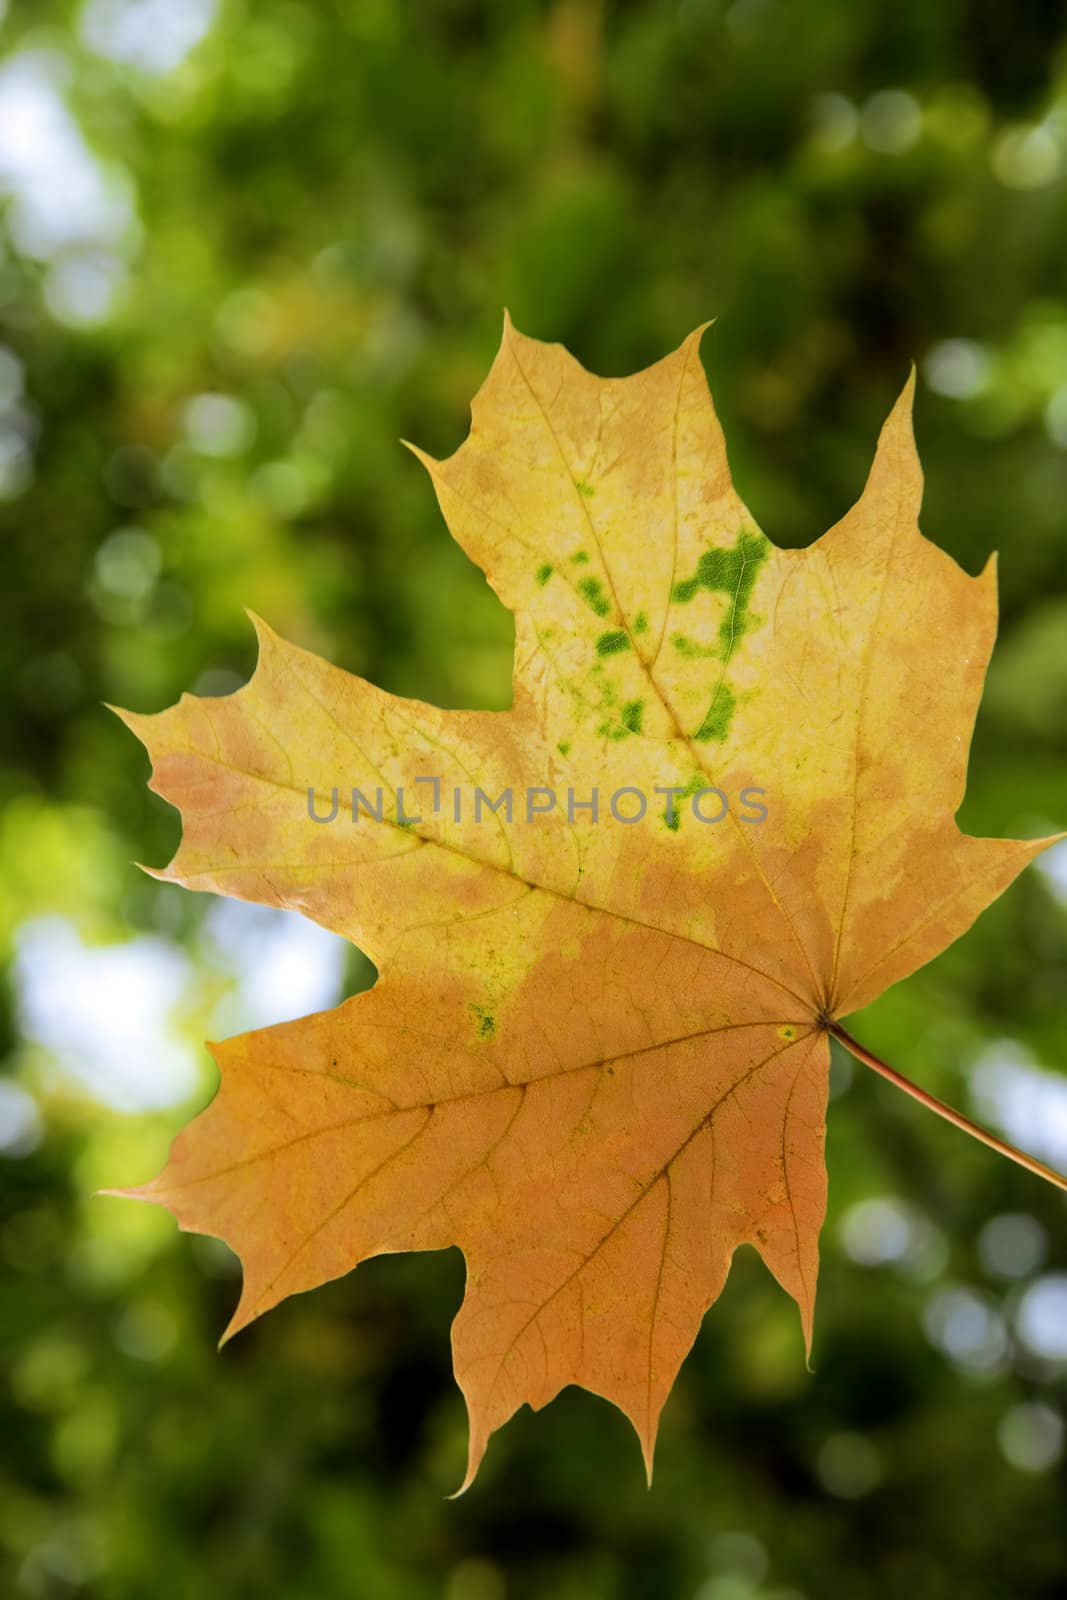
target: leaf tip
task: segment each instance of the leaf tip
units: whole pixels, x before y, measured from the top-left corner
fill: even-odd
[[[171,883],[179,881],[172,869],[173,864],[162,868],[154,868],[143,863],[135,861],[131,864],[148,876],[160,882]]]
[[[216,1349],[220,1351],[240,1332],[259,1316],[260,1312],[248,1304],[247,1294],[244,1290],[228,1324],[224,1329],[217,1342]]]
[[[259,644],[260,654],[262,654],[265,646],[276,643],[279,637],[271,626],[256,612],[250,607],[243,608],[255,632]]]
[[[488,1442],[493,1430],[491,1426],[486,1426],[486,1421],[474,1399],[461,1383],[466,1404],[468,1424],[468,1445],[467,1462],[464,1477],[457,1489],[445,1498],[453,1501],[464,1495],[474,1482],[483,1460]]]
[[[513,343],[527,343],[537,345],[541,342],[532,339],[516,326],[509,309],[505,306],[503,310],[502,335],[500,345],[500,351],[506,350]]]
[[[639,1427],[635,1419],[631,1418],[638,1436],[644,1468],[647,1488],[651,1490],[653,1482],[655,1448],[658,1432],[658,1415],[649,1422],[646,1428]]]
[[[101,700],[100,705],[114,716],[146,746],[148,742],[147,731],[147,725],[152,719],[152,713],[138,713]]]
[[[913,403],[915,388],[915,370],[913,365],[908,377],[880,430],[874,456],[865,487],[853,512],[865,507],[869,518],[881,505],[881,513],[876,515],[876,522],[885,528],[887,535],[905,523],[917,522],[922,501],[923,475],[914,433],[913,418]]]
[[[704,334],[714,325],[717,319],[713,318],[708,318],[696,326],[683,342],[681,348],[684,350],[691,347],[699,347],[703,339]]]
[[[814,1328],[814,1298],[812,1293],[800,1306],[801,1321],[804,1344],[805,1367],[808,1374],[813,1376],[815,1369],[812,1362],[812,1352]]]
[[[405,448],[417,459],[432,476],[435,468],[440,465],[439,461],[420,447],[405,438],[401,438],[399,442]]]
[[[882,430],[883,436],[892,428],[911,437],[913,433],[913,412],[916,387],[916,363],[910,362],[908,375],[899,394],[890,411]]]
[[[472,1433],[469,1444],[468,1453],[468,1461],[464,1477],[458,1488],[445,1498],[451,1502],[464,1496],[475,1480],[485,1448],[484,1440],[476,1441]]]
[[[152,1187],[157,1180],[151,1180],[141,1185],[117,1186],[104,1187],[93,1191],[92,1198],[109,1197],[142,1201],[149,1204],[166,1205],[165,1199]]]

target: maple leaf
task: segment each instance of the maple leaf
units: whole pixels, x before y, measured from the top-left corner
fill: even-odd
[[[176,1140],[163,1174],[130,1194],[168,1206],[184,1229],[222,1236],[243,1261],[243,1290],[228,1335],[278,1303],[383,1252],[461,1248],[467,1292],[453,1326],[454,1366],[470,1412],[469,1485],[491,1434],[524,1402],[539,1409],[570,1383],[609,1398],[633,1421],[650,1471],[660,1408],[741,1243],[751,1243],[798,1307],[809,1350],[826,1188],[823,1142],[831,1030],[955,940],[1048,842],[969,838],[957,829],[970,734],[996,629],[994,563],[973,579],[917,530],[921,485],[906,388],[885,426],[859,503],[807,550],[780,550],[767,541],[734,491],[694,332],[675,353],[631,378],[599,380],[559,347],[520,336],[507,321],[500,351],[473,405],[470,437],[444,462],[423,456],[451,531],[516,618],[514,701],[508,712],[449,711],[391,695],[283,641],[258,620],[259,662],[249,684],[225,698],[189,698],[157,716],[119,713],[150,749],[154,789],[181,810],[184,840],[162,880],[301,912],[360,945],[379,967],[374,987],[332,1010],[213,1046],[222,1078],[217,1097]],[[909,1091],[970,1127],[912,1084]]]

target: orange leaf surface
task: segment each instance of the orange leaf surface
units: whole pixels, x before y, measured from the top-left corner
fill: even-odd
[[[921,485],[906,390],[886,423],[859,503],[807,550],[778,550],[762,536],[736,494],[698,353],[699,330],[669,357],[631,378],[603,380],[507,324],[499,354],[473,405],[471,435],[447,461],[424,460],[451,531],[516,617],[513,709],[453,712],[393,696],[285,642],[259,621],[259,665],[247,686],[224,698],[189,698],[159,715],[122,714],[153,757],[153,788],[182,811],[183,841],[163,880],[302,912],[364,948],[380,970],[374,987],[336,1009],[217,1045],[221,1089],[177,1140],[163,1174],[131,1194],[169,1206],[183,1228],[223,1237],[242,1259],[245,1282],[230,1334],[281,1301],[383,1252],[460,1247],[467,1263],[466,1296],[453,1328],[454,1367],[470,1413],[469,1484],[491,1435],[524,1401],[539,1409],[570,1383],[609,1398],[633,1421],[649,1472],[661,1406],[741,1243],[750,1242],[797,1305],[809,1345],[826,1193],[823,1147],[830,1025],[937,955],[1048,842],[969,838],[957,829],[970,736],[997,622],[994,566],[972,579],[917,530]]]

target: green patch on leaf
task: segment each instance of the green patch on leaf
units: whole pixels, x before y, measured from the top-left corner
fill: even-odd
[[[671,644],[677,652],[684,657],[693,659],[702,658],[717,657],[719,653],[717,646],[702,646],[695,640],[680,634],[671,635]]]
[[[759,571],[769,552],[769,542],[761,533],[742,529],[733,548],[706,550],[699,558],[695,575],[674,585],[672,597],[676,602],[687,603],[701,590],[726,594],[729,603],[719,626],[719,653],[723,660],[728,660],[737,642],[755,623],[749,612],[749,600]]]
[[[705,742],[709,741],[724,742],[727,736],[736,704],[735,696],[726,684],[720,681],[715,690],[709,707],[703,721],[693,737],[698,741]]]
[[[489,1039],[494,1036],[496,1027],[495,1017],[489,1009],[472,1003],[470,1009],[477,1019],[479,1037],[483,1039]]]
[[[591,577],[581,580],[578,586],[579,592],[597,615],[602,617],[608,615],[611,609],[610,603],[603,593],[603,588],[600,580]]]
[[[625,703],[622,708],[622,720],[625,727],[632,733],[639,734],[642,730],[644,703],[639,700]]]
[[[600,635],[596,642],[597,653],[601,656],[608,656],[621,653],[631,649],[629,635],[624,630],[613,630]]]
[[[553,573],[554,569],[551,564],[546,563],[538,568],[536,575],[536,580],[539,586],[544,587]]]
[[[666,806],[661,819],[670,831],[677,832],[680,827],[682,802],[700,791],[707,783],[707,776],[702,772],[694,772],[684,787],[680,788],[670,799],[672,803]]]

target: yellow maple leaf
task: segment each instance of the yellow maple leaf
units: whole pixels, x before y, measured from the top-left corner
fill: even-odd
[[[491,1434],[524,1402],[539,1407],[575,1383],[618,1404],[636,1427],[649,1472],[661,1406],[741,1243],[750,1242],[798,1306],[809,1345],[826,1187],[823,1147],[830,1030],[946,947],[1049,841],[973,839],[957,829],[969,740],[997,622],[993,563],[973,579],[917,530],[921,477],[910,424],[910,385],[887,420],[861,500],[808,550],[777,550],[736,496],[693,334],[675,353],[632,378],[604,380],[506,324],[501,350],[474,404],[469,439],[445,462],[423,457],[451,531],[516,617],[514,703],[508,712],[450,711],[393,696],[283,641],[259,621],[259,665],[247,686],[224,698],[189,698],[155,717],[122,713],[153,756],[153,788],[182,811],[183,843],[161,879],[301,912],[359,944],[379,966],[374,987],[336,1009],[218,1045],[219,1095],[176,1141],[164,1173],[132,1194],[169,1206],[183,1228],[222,1236],[242,1259],[245,1282],[230,1334],[277,1303],[383,1252],[461,1247],[467,1292],[453,1328],[455,1367],[470,1415],[469,1485]]]

